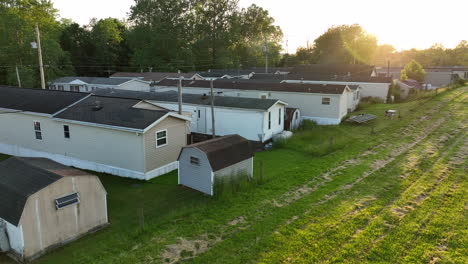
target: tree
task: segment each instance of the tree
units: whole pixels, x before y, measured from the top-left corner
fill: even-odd
[[[193,21],[192,0],[136,0],[135,5],[131,7],[129,20],[133,26],[128,35],[128,44],[132,51],[130,62],[137,70],[152,69],[162,71],[166,70],[173,71],[180,69],[187,70],[193,69],[193,56],[191,50],[191,46],[194,42],[193,36],[194,28]]]
[[[375,36],[369,34],[363,30],[361,26],[355,24],[353,25],[344,25],[331,27],[314,41],[315,44],[314,51],[318,59],[319,63],[331,63],[354,64],[371,64],[374,58],[374,55],[377,48],[377,40]]]
[[[0,83],[13,85],[17,85],[15,67],[19,68],[22,85],[26,87],[39,87],[40,85],[37,51],[36,49],[32,49],[30,43],[36,40],[34,27],[38,22],[41,33],[41,39],[46,81],[52,80],[57,77],[69,74],[73,74],[73,69],[70,59],[69,54],[62,49],[59,42],[61,31],[60,23],[56,20],[57,12],[50,1],[42,0],[5,0],[0,3],[0,66]]]
[[[104,76],[108,76],[111,71],[118,71],[121,65],[127,65],[129,60],[129,55],[130,51],[127,46],[125,39],[124,39],[127,33],[127,28],[122,22],[114,18],[107,18],[96,21],[92,20],[89,27],[91,27],[90,37],[94,46],[94,59],[93,63],[95,64],[98,75]]]
[[[425,78],[426,73],[423,68],[417,61],[413,60],[412,61],[405,65],[404,69],[401,72],[401,78],[402,80],[411,79],[415,80],[419,82],[423,82]]]

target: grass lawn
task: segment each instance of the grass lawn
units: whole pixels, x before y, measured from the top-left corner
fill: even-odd
[[[390,105],[370,105],[361,112],[376,114],[378,119],[367,125],[311,126],[297,133],[292,139],[277,146],[272,150],[255,154],[255,173],[258,178],[260,160],[264,165],[264,182],[260,185],[244,186],[242,190],[234,194],[226,193],[218,197],[212,198],[177,185],[177,174],[173,172],[148,182],[136,181],[103,174],[99,175],[107,190],[110,226],[42,257],[34,263],[169,263],[182,262],[205,263],[299,263],[336,262],[361,263],[365,262],[414,263],[437,261],[441,263],[467,263],[467,193],[466,158],[467,150],[466,127],[468,112],[466,106],[468,88],[458,88],[441,94],[406,103]],[[385,120],[383,112],[388,109],[400,110],[401,119]]]

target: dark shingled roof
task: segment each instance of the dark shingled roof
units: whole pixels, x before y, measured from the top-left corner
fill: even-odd
[[[284,80],[288,80],[288,74],[283,74],[265,73],[256,73],[249,79],[252,80],[276,80],[280,81]]]
[[[184,147],[185,148],[196,148],[205,153],[208,158],[213,171],[214,172],[253,157],[253,153],[252,148],[250,142],[246,139],[238,135],[229,135],[221,137],[198,143]]]
[[[370,65],[348,64],[312,64],[310,65],[301,65],[297,66],[290,72],[289,79],[292,80],[301,80],[302,78],[305,80],[321,80],[325,81],[330,80],[337,80],[345,78],[370,78],[373,71],[375,67]]]
[[[68,77],[63,77],[55,80],[51,83],[69,83],[76,80],[79,80],[88,84],[105,85],[120,85],[134,79],[135,78],[114,78],[94,77],[82,77],[66,76]]]
[[[141,79],[148,82],[153,81],[157,82],[166,78],[181,78],[179,77],[188,78],[192,78],[196,73],[194,72],[188,73],[166,72],[145,72],[141,73],[135,72],[116,72],[110,77],[113,78],[124,78],[124,77],[137,79]]]
[[[12,157],[0,163],[0,217],[10,223],[16,226],[18,225],[28,197],[62,178],[62,176],[32,164],[28,161],[35,159],[18,158]]]
[[[222,80],[217,80],[213,82],[214,88],[225,89],[250,90],[270,91],[287,92],[310,93],[335,94],[342,94],[346,87],[346,85],[324,84],[292,83],[284,83],[262,82],[252,82],[242,81],[242,82]],[[200,80],[202,81],[186,80],[182,82],[183,87],[206,88],[210,88],[210,81]],[[158,86],[165,87],[177,87],[178,80],[173,80],[165,79],[157,84],[156,89]]]
[[[57,118],[85,122],[106,125],[137,129],[145,129],[156,121],[166,115],[169,111],[157,111],[135,108],[133,107],[142,100],[123,98],[96,96],[94,95],[71,107],[55,116]],[[101,109],[95,109],[98,104]]]
[[[21,88],[6,86],[0,86],[0,108],[4,108],[25,111],[47,114],[53,114],[89,95],[85,93],[80,93],[37,89]]]
[[[101,95],[117,97],[121,97],[164,102],[178,102],[178,93],[173,91],[165,92],[145,92],[111,89],[99,89],[93,92],[97,95]],[[267,110],[277,103],[280,100],[236,97],[219,96],[215,96],[215,106],[237,108],[250,109]],[[197,94],[183,94],[182,103],[200,105],[211,105],[211,97]]]

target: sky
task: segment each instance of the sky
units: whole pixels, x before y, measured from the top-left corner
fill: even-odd
[[[284,34],[283,47],[285,52],[294,53],[297,48],[308,43],[312,44],[314,40],[333,25],[350,24],[359,23],[367,32],[376,36],[380,44],[391,44],[398,50],[415,48],[420,49],[428,48],[438,42],[448,48],[453,48],[463,39],[468,40],[468,20],[466,20],[466,10],[468,10],[468,0],[393,0],[389,1],[373,0],[240,0],[239,7],[247,7],[254,3],[268,10],[270,14],[276,20],[275,24],[281,27]],[[62,18],[69,18],[82,25],[87,24],[92,17],[100,18],[113,17],[121,19],[126,17],[134,0],[52,0]]]

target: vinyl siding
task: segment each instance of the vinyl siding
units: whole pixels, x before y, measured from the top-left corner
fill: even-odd
[[[29,149],[78,159],[143,173],[144,172],[143,143],[142,136],[135,133],[110,129],[61,122],[53,120],[48,117],[16,113],[0,115],[0,143],[16,146]],[[40,121],[43,140],[35,140],[33,121]],[[69,125],[71,138],[69,139],[64,138],[63,125]],[[15,153],[6,153],[12,155],[18,155]]]
[[[106,199],[106,193],[102,185],[96,176],[77,176],[75,177],[65,177],[28,198],[20,223],[24,231],[24,257],[29,258],[42,253],[49,248],[61,244],[78,237],[97,227],[107,224]],[[78,192],[80,196],[80,203],[76,204],[57,210],[55,207],[55,199],[74,192]]]
[[[195,148],[184,148],[180,156],[179,163],[179,183],[190,188],[194,189],[209,195],[212,195],[212,170],[208,160],[206,154]],[[199,158],[200,164],[198,165],[191,164],[190,159],[191,156]]]
[[[148,172],[152,170],[176,161],[181,150],[187,143],[187,133],[189,133],[188,126],[188,122],[174,117],[168,117],[154,127],[146,132],[143,137],[144,138],[145,168],[145,172]],[[157,148],[156,145],[156,132],[167,129],[167,145]]]
[[[218,92],[222,91],[224,96],[255,98],[261,98],[261,95],[266,95],[270,99],[277,99],[287,103],[289,107],[300,108],[303,117],[309,119],[331,119],[337,121],[341,120],[339,105],[340,107],[340,97],[344,97],[346,95],[329,94],[331,95],[323,94],[303,93],[275,92],[248,90],[240,90],[216,88],[214,89]],[[185,88],[183,93],[196,94],[209,93],[209,88]],[[162,92],[169,91],[176,91],[178,87],[159,87],[158,91]],[[330,105],[322,105],[321,103],[322,97],[330,97],[331,101]],[[387,88],[388,92],[388,84],[386,84]]]
[[[244,109],[215,107],[215,129],[216,135],[221,136],[234,134],[238,134],[245,138],[254,141],[259,141],[264,129],[263,125],[263,114],[266,112]],[[209,106],[183,104],[183,111],[193,113],[191,116],[191,131],[197,133],[208,134],[212,133],[211,107]],[[177,103],[166,103],[153,101],[153,103],[175,111],[179,108]],[[198,110],[204,111],[205,114],[200,116],[205,120],[198,120]]]
[[[218,177],[225,177],[234,176],[245,173],[252,177],[253,174],[253,157],[232,165],[222,169],[215,172],[214,173],[215,178]]]

